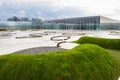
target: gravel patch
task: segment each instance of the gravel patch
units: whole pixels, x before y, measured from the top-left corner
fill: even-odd
[[[55,47],[34,47],[36,48],[31,48],[23,50],[21,50],[13,53],[16,54],[37,54],[47,52],[53,52],[61,50],[66,50],[61,48]]]

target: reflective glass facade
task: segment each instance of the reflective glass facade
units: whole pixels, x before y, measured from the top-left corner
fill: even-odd
[[[89,17],[75,18],[60,19],[54,20],[49,20],[42,22],[32,22],[32,24],[33,28],[46,29],[58,29],[67,30],[71,29],[78,30],[96,30],[101,29],[100,26],[100,16],[92,16],[94,17]]]
[[[114,20],[101,16],[93,16],[89,17],[83,17],[73,18],[59,19],[53,20],[37,21],[32,21],[26,22],[20,21],[22,22],[18,21],[17,22],[11,21],[0,21],[0,28],[25,28],[40,29],[54,29],[69,30],[71,29],[76,30],[120,30],[120,22],[116,20]]]
[[[103,23],[101,24],[100,25],[102,30],[120,30],[120,23]]]
[[[12,29],[21,28],[31,28],[32,24],[31,22],[27,22],[19,21],[0,21],[0,28],[14,28]]]

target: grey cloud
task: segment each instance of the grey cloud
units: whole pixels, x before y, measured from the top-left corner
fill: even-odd
[[[47,5],[40,3],[36,5],[37,4],[18,4],[12,3],[8,3],[3,5],[0,7],[0,13],[1,11],[0,16],[0,18],[4,20],[13,16],[24,17],[33,18],[31,17],[36,17],[44,19],[52,19],[50,18],[54,19],[57,18],[72,17],[82,16],[86,15],[87,12],[81,9],[80,9],[73,7],[67,7],[59,8],[59,5],[58,7],[56,6],[51,5]],[[21,12],[22,11],[24,12]]]

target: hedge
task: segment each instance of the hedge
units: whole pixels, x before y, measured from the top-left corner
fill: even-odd
[[[77,42],[77,43],[82,44],[88,43],[92,44],[96,44],[104,48],[109,49],[113,49],[120,50],[120,39],[116,39],[104,38],[99,38],[95,37],[83,36],[85,37],[81,37]]]
[[[0,28],[0,31],[7,31],[7,29],[5,28]]]
[[[27,54],[12,54],[0,56],[0,80],[117,80],[119,75],[120,68],[118,65],[118,61],[111,56],[107,51],[102,48],[96,45],[84,44],[79,46],[78,46],[73,49],[69,50],[61,51],[57,52],[53,52],[44,54],[31,54],[33,55]]]

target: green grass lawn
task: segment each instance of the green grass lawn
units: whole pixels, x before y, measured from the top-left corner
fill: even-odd
[[[116,50],[106,49],[109,53],[119,61],[120,61],[120,50]],[[120,67],[120,63],[118,61],[119,65],[118,63],[118,67]],[[118,74],[119,76],[120,74],[120,73]],[[119,69],[118,72],[120,71]]]
[[[33,55],[25,54],[12,54],[4,55],[0,56],[0,80],[118,80],[118,78],[120,75],[120,69],[119,64],[120,64],[119,60],[116,59],[111,56],[106,50],[99,46],[92,44],[82,44],[70,50],[66,50],[55,52],[51,52],[44,54],[31,54]]]
[[[108,52],[114,57],[120,60],[120,50],[115,50],[107,49]]]
[[[113,39],[101,38],[93,37],[85,36],[83,37],[82,37],[78,40],[77,41],[73,41],[74,43],[83,44],[87,44],[87,43],[91,44],[95,44],[100,46],[106,49],[108,53],[110,53],[115,59],[116,57],[116,59],[118,63],[117,62],[117,67],[120,67],[120,44],[120,39]],[[119,73],[119,74],[114,74],[120,76],[120,72],[120,68],[119,69],[115,71],[118,73]],[[117,79],[116,78],[116,80],[117,80]]]
[[[86,43],[99,45],[100,46],[106,49],[109,49],[120,50],[120,39],[116,39],[104,38],[92,37],[88,36],[84,36],[82,37],[76,41],[74,41],[80,44],[86,44]]]

